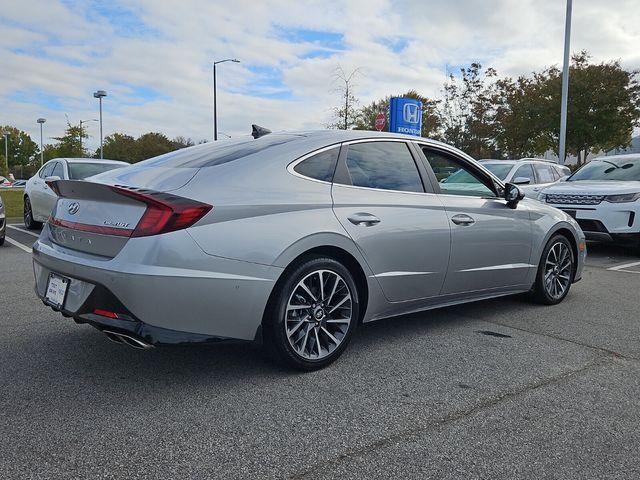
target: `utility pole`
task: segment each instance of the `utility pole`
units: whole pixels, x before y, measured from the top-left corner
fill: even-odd
[[[572,0],[567,0],[566,11],[565,36],[564,43],[564,57],[562,81],[561,114],[559,148],[559,164],[565,164],[566,148],[566,135],[567,113],[568,92],[569,80],[570,46],[571,23],[572,9]]]

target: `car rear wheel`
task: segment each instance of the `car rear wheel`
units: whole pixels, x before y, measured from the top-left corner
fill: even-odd
[[[24,224],[27,229],[32,230],[40,228],[43,225],[39,222],[35,221],[33,217],[33,213],[29,197],[24,197]]]
[[[550,239],[543,251],[538,269],[533,291],[533,299],[538,303],[549,305],[559,304],[565,297],[568,293],[572,283],[575,270],[574,266],[575,260],[572,248],[566,237],[562,235],[557,235]]]
[[[352,275],[342,264],[333,259],[324,257],[314,257],[302,263],[289,273],[277,291],[265,316],[264,327],[264,335],[265,345],[275,359],[291,367],[301,370],[315,370],[327,366],[339,357],[346,347],[357,325],[359,312],[358,294]]]

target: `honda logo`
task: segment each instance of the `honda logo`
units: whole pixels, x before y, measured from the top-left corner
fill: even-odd
[[[408,123],[412,123],[415,124],[419,123],[420,119],[420,110],[418,105],[414,103],[406,103],[403,107],[403,120]]]
[[[80,206],[78,202],[73,202],[68,206],[67,210],[70,215],[72,215],[76,214],[79,210]]]

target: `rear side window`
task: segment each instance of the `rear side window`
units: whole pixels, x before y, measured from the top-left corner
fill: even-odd
[[[64,173],[63,166],[61,162],[56,162],[56,164],[51,174],[53,176],[57,176],[61,179],[64,179]]]
[[[109,171],[117,168],[121,168],[127,165],[121,164],[82,163],[78,162],[76,163],[68,163],[69,175],[69,179],[81,180],[97,174]]]
[[[349,145],[346,160],[346,166],[354,186],[366,187],[380,189],[413,192],[424,192],[422,182],[416,165],[407,145],[402,142],[369,142]]]
[[[555,181],[552,171],[550,166],[546,165],[536,165],[535,170],[538,176],[538,183],[551,183]]]
[[[55,166],[58,162],[51,162],[44,166],[41,170],[39,176],[42,178],[46,178],[47,176],[51,176],[51,174]]]
[[[303,176],[323,181],[330,182],[332,181],[339,153],[339,148],[338,147],[318,153],[306,159],[299,163],[294,167],[294,171]]]

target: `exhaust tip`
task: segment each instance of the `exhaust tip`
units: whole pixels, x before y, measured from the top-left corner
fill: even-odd
[[[148,349],[153,348],[153,345],[142,340],[122,333],[115,332],[108,330],[103,330],[103,332],[107,337],[110,340],[116,343],[124,344],[137,349]]]

